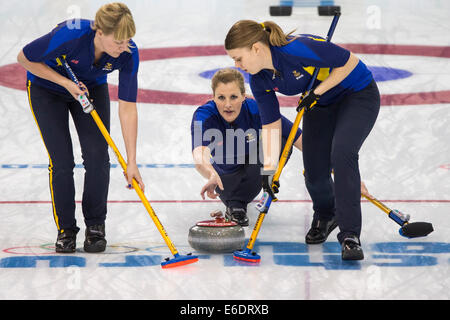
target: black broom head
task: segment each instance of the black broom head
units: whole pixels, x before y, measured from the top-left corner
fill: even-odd
[[[405,237],[410,238],[422,237],[426,236],[432,232],[434,231],[433,227],[431,223],[423,222],[415,222],[411,223],[408,223],[401,227],[399,231],[400,234]]]

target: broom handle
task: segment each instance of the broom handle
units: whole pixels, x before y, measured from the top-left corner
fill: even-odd
[[[276,182],[278,182],[282,171],[287,161],[288,156],[291,149],[302,118],[304,113],[304,108],[302,108],[297,114],[296,118],[292,127],[289,135],[285,145],[276,171],[273,177],[272,182],[272,186],[276,186]],[[330,42],[341,14],[338,11],[334,16],[326,38],[326,42]],[[319,72],[321,68],[315,67],[312,77],[305,92],[309,92],[312,88]],[[301,101],[300,99],[299,105]]]
[[[155,213],[149,202],[139,185],[137,181],[133,177],[132,185],[142,202],[163,238],[170,250],[173,255],[177,255],[178,252],[158,218]],[[127,165],[114,142],[111,137],[109,133],[98,114],[92,105],[88,108],[83,107],[84,111],[90,114],[104,137],[109,146],[112,148],[121,166],[126,173],[127,169]],[[79,84],[78,80],[70,67],[64,57],[62,57],[62,62],[60,58],[57,58],[57,62],[63,66],[71,78],[75,83]]]
[[[302,108],[297,114],[296,118],[292,127],[286,143],[282,153],[282,155],[277,167],[277,169],[272,180],[272,186],[274,186],[276,181],[278,181],[285,164],[287,160],[289,152],[292,147],[296,133],[297,133],[299,125],[304,113],[304,108]],[[266,213],[267,211],[260,213],[247,245],[247,249],[251,250],[253,247],[259,232]],[[328,32],[326,41],[330,41],[335,29],[339,19],[341,13],[336,13],[332,21],[330,28]],[[310,83],[308,84],[307,91],[311,90],[320,69],[321,68],[315,68]],[[266,211],[270,206],[272,200],[269,201]],[[278,200],[275,197],[273,200],[274,201]]]
[[[370,198],[363,194],[362,195],[363,197],[368,200],[383,211],[387,214],[389,214],[392,210],[378,200],[374,198]]]
[[[144,206],[147,210],[149,214],[173,255],[177,253],[175,246],[169,238],[167,233],[156,215],[148,200],[139,185],[137,181],[133,177],[132,181],[132,185],[134,188]],[[103,135],[108,144],[113,150],[121,166],[125,173],[127,170],[127,165],[125,161],[119,151],[104,125],[95,109],[89,112]]]

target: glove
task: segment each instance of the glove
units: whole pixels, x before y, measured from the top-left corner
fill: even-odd
[[[310,90],[310,91],[303,95],[302,96],[298,106],[296,110],[297,110],[297,112],[302,109],[303,107],[305,111],[308,111],[312,109],[320,99],[320,95],[318,95],[314,94],[313,90]]]
[[[274,187],[273,184],[273,176],[275,172],[274,170],[269,170],[267,171],[263,171],[262,174],[262,184],[263,190],[269,194],[272,198],[272,199],[276,199],[275,194],[276,193],[278,193],[278,189],[280,185],[278,181],[275,182]]]
[[[272,189],[275,194],[279,192],[279,189],[280,185],[279,181],[272,181]]]

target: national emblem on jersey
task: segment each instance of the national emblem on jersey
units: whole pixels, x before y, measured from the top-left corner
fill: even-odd
[[[255,135],[251,133],[248,133],[245,138],[246,142],[249,143],[255,141],[256,139]]]
[[[293,74],[296,79],[297,80],[298,80],[303,77],[303,74],[302,74],[296,70],[292,71]]]
[[[107,71],[112,71],[112,64],[108,62],[109,63],[106,63],[102,70]]]

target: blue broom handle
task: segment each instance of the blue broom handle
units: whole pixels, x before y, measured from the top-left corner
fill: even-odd
[[[330,42],[334,32],[340,16],[342,14],[339,12],[337,12],[334,16],[329,30],[325,41]],[[306,92],[309,92],[313,86],[318,74],[320,70],[321,69],[316,67],[313,73],[312,78],[307,88]]]

